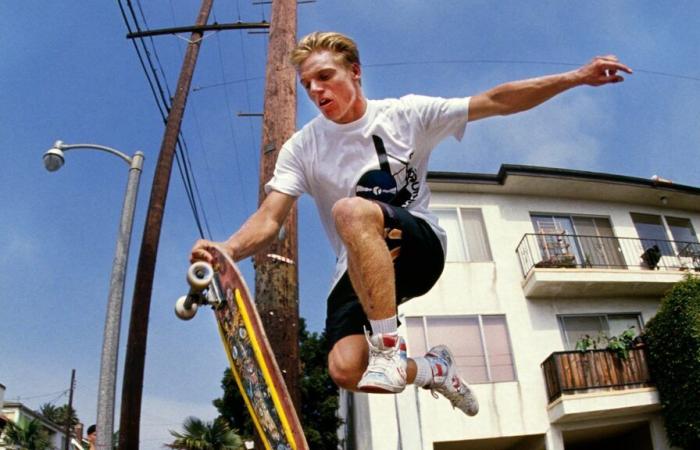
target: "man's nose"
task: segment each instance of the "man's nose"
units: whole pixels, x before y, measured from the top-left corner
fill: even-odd
[[[309,91],[311,92],[318,93],[322,91],[322,89],[321,84],[314,80],[311,80],[309,87]]]

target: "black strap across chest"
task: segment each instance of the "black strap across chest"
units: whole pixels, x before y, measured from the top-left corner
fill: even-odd
[[[380,169],[385,172],[391,175],[391,171],[385,147],[383,141],[380,137],[376,135],[372,135],[373,140],[375,148],[379,161]]]

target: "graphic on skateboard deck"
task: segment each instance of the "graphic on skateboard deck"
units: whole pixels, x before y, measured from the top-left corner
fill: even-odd
[[[234,262],[218,249],[213,251],[216,261],[213,266],[205,262],[196,262],[189,267],[187,278],[190,288],[188,295],[179,298],[175,307],[176,316],[184,320],[192,319],[200,305],[210,305],[214,310],[220,334],[234,377],[260,437],[266,449],[275,450],[309,450],[304,434],[268,341],[255,305],[243,278]]]

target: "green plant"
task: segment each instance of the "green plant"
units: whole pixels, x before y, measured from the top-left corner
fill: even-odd
[[[593,338],[588,334],[584,334],[586,335],[582,335],[575,345],[575,349],[578,351],[584,352],[588,351],[592,349],[597,349],[601,342],[600,336]]]
[[[627,329],[617,336],[609,337],[604,334],[600,334],[595,338],[587,334],[583,335],[575,344],[575,350],[585,352],[591,350],[595,350],[602,348],[609,350],[616,354],[619,358],[624,360],[629,357],[629,350],[634,347],[636,334],[634,325]]]
[[[674,287],[663,299],[658,313],[647,323],[643,337],[647,347],[649,369],[659,391],[665,423],[670,445],[690,449],[700,448],[700,279],[689,274],[684,281],[677,283]]]
[[[205,422],[195,417],[190,417],[185,420],[183,427],[185,432],[181,433],[170,430],[171,435],[175,438],[171,444],[165,444],[165,447],[182,450],[241,450],[245,447],[242,440],[235,430],[231,430],[225,420],[219,419],[209,422]]]
[[[45,450],[50,448],[50,444],[48,434],[41,424],[38,418],[30,421],[22,418],[18,423],[8,422],[5,427],[3,437],[0,441],[0,445],[13,449],[30,450]]]
[[[636,334],[633,326],[622,332],[619,336],[606,337],[607,343],[606,349],[613,351],[620,359],[626,360],[629,356],[629,350],[633,347]]]

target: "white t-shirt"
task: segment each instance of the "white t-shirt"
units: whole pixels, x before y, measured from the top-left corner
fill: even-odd
[[[346,250],[337,233],[331,213],[333,205],[340,199],[353,196],[359,179],[366,172],[380,168],[378,155],[371,135],[378,135],[384,143],[391,171],[399,190],[404,190],[402,206],[414,215],[427,221],[436,233],[446,254],[446,233],[438,224],[437,217],[428,210],[430,191],[426,181],[429,157],[434,147],[447,136],[452,135],[458,140],[462,140],[468,117],[469,97],[450,99],[412,95],[398,99],[368,100],[366,112],[359,120],[346,124],[337,124],[320,115],[294,134],[283,146],[279,153],[273,177],[265,186],[266,193],[273,190],[297,197],[306,192],[313,197],[326,232],[337,258],[333,286],[346,270]]]

